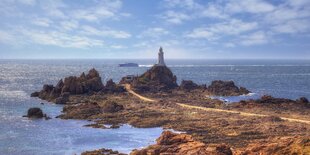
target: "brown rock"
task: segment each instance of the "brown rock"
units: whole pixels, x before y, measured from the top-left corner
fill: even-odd
[[[148,154],[157,155],[164,154],[183,155],[187,154],[196,155],[210,155],[208,154],[217,155],[229,155],[233,154],[229,147],[225,145],[220,145],[208,146],[205,144],[201,142],[194,140],[192,136],[185,134],[177,134],[173,133],[170,131],[164,131],[160,137],[156,140],[157,143],[153,145],[147,147],[147,148],[139,150],[135,150],[130,154],[133,155],[150,155]]]
[[[219,96],[236,96],[251,93],[246,88],[242,87],[238,88],[234,83],[233,81],[225,81],[217,80],[212,82],[210,86],[208,86],[208,91],[214,95]]]
[[[110,149],[103,149],[105,148],[97,150],[91,151],[87,151],[82,153],[81,155],[127,155],[125,154],[117,152],[119,151],[114,151]]]
[[[67,93],[72,94],[82,94],[94,92],[97,92],[103,89],[103,85],[101,79],[98,72],[93,68],[93,70],[92,68],[86,76],[83,72],[80,77],[72,76],[66,77],[63,82],[62,78],[57,84],[55,87],[52,85],[44,85],[42,90],[39,92],[35,92],[31,94],[31,96],[36,97],[38,97],[42,99],[55,102],[58,104],[65,104],[68,100],[67,101],[68,98],[63,96],[63,94]]]
[[[181,85],[180,83],[180,88],[183,89],[187,90],[191,90],[199,88],[199,86],[197,84],[190,80],[182,80]]]
[[[147,90],[156,91],[167,90],[175,88],[178,86],[176,82],[176,76],[174,75],[173,74],[169,68],[165,66],[159,66],[155,65],[150,69],[145,72],[145,73],[138,77],[133,80],[132,84],[135,89],[139,91],[143,91]],[[147,89],[145,88],[148,87]],[[144,89],[139,89],[142,88]]]
[[[66,113],[59,116],[60,118],[69,119],[86,119],[94,115],[100,114],[102,111],[101,107],[96,103],[95,102],[91,103],[82,103],[75,105],[68,105],[64,106],[63,111]]]
[[[113,101],[108,100],[108,101],[105,102],[102,108],[103,108],[103,111],[107,113],[114,113],[120,111],[124,109],[123,105],[121,105]]]

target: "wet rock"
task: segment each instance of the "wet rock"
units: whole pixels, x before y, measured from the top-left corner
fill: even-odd
[[[113,113],[118,112],[124,109],[123,105],[117,103],[113,101],[107,100],[109,101],[106,101],[102,108],[103,108],[103,111],[107,113]]]
[[[31,92],[31,97],[39,97],[39,94],[41,93],[37,92],[33,92],[32,94]]]
[[[32,118],[43,118],[44,116],[43,112],[40,108],[36,107],[32,107],[34,108],[29,108],[27,114],[27,116],[25,117]]]
[[[105,148],[97,150],[91,151],[87,151],[82,153],[81,155],[127,155],[125,154],[117,152],[119,151],[114,151],[110,149],[103,149]]]
[[[233,81],[227,81],[215,80],[217,81],[212,81],[211,85],[207,88],[209,92],[213,94],[213,95],[220,96],[236,96],[250,93],[251,92],[246,89],[247,88],[241,87],[240,88],[235,85]]]
[[[191,154],[200,154],[205,155],[209,154],[222,155],[232,155],[232,153],[231,149],[227,146],[223,144],[221,145],[208,146],[205,144],[201,142],[194,140],[192,136],[185,134],[177,134],[170,131],[164,131],[161,135],[156,141],[156,144],[149,146],[146,148],[139,150],[135,150],[129,154],[134,155],[142,155],[155,154],[153,155],[168,154],[180,155]]]
[[[112,124],[110,127],[111,129],[115,129],[120,128],[120,125],[116,124]]]

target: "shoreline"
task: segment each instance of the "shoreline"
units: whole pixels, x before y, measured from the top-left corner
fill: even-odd
[[[208,89],[204,86],[199,86],[189,81],[185,82],[182,87],[174,88],[168,91],[146,92],[141,92],[141,88],[137,89],[138,93],[131,89],[129,85],[125,85],[126,90],[122,90],[120,85],[110,81],[105,86],[106,91],[101,91],[87,95],[71,95],[66,98],[66,103],[64,107],[64,113],[59,117],[65,119],[78,119],[95,120],[96,123],[89,126],[94,127],[104,127],[104,124],[111,124],[117,126],[121,124],[128,124],[138,128],[159,127],[185,132],[190,135],[198,142],[199,141],[207,145],[219,145],[223,143],[227,144],[234,153],[246,152],[249,145],[258,144],[267,138],[270,139],[270,143],[276,142],[273,139],[284,137],[289,137],[294,140],[296,135],[309,137],[310,127],[302,123],[286,121],[284,117],[291,114],[295,120],[310,119],[309,107],[309,103],[302,103],[298,101],[270,97],[266,96],[265,99],[241,101],[227,105],[220,100],[207,98],[211,89],[218,93],[217,86]],[[220,94],[235,86],[224,88],[220,88]],[[237,92],[228,91],[227,93],[237,94]],[[200,110],[207,107],[209,111]],[[196,107],[194,108],[183,108],[187,106]],[[278,110],[283,110],[280,114]],[[264,126],[269,126],[269,128],[264,128]],[[186,105],[179,103],[187,103]]]

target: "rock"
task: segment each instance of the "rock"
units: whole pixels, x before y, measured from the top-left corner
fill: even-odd
[[[211,85],[207,88],[209,92],[213,94],[213,95],[220,96],[236,96],[251,93],[246,88],[242,87],[238,88],[234,83],[233,81],[227,81],[215,80],[217,81],[212,81]]]
[[[250,155],[262,154],[263,155],[294,155],[300,154],[301,155],[306,155],[310,154],[310,141],[309,137],[279,137],[277,138],[271,139],[267,139],[263,141],[256,143],[249,144],[246,148],[246,150],[241,152],[237,152],[236,154]]]
[[[260,98],[262,99],[258,99],[254,101],[257,103],[266,104],[278,104],[291,103],[295,103],[295,101],[289,99],[281,98],[275,98],[269,95],[264,95]]]
[[[39,97],[39,94],[41,93],[37,92],[33,92],[32,94],[31,92],[31,97]]]
[[[58,104],[65,104],[68,100],[68,96],[67,94],[74,94],[72,95],[79,94],[84,94],[88,93],[97,92],[103,89],[103,85],[101,79],[98,72],[93,68],[93,70],[92,68],[86,76],[83,72],[80,77],[72,76],[67,77],[63,80],[59,80],[59,81],[55,87],[52,85],[44,85],[42,90],[39,92],[35,92],[30,95],[33,97],[38,97],[44,100],[55,102]],[[66,94],[66,96],[62,95]]]
[[[121,93],[126,91],[126,89],[122,86],[118,85],[114,82],[113,81],[111,78],[110,80],[108,80],[105,86],[103,91],[105,92],[112,93]]]
[[[40,108],[34,107],[33,108],[29,108],[27,113],[27,117],[30,118],[43,118],[44,117],[43,112]]]
[[[149,147],[139,150],[135,150],[129,154],[134,155],[147,155],[152,154],[157,155],[164,154],[183,155],[187,154],[204,155],[212,154],[217,155],[232,155],[232,153],[231,149],[227,146],[223,144],[221,145],[208,146],[205,144],[201,142],[194,140],[192,136],[187,134],[177,134],[170,131],[164,131],[161,135],[156,141],[156,144],[148,146]]]
[[[191,90],[199,88],[199,86],[197,84],[190,80],[182,80],[181,85],[180,83],[180,88],[186,90]]]
[[[92,116],[95,115],[99,114],[102,112],[102,108],[95,102],[91,102],[93,103],[82,103],[74,105],[68,105],[64,106],[63,111],[65,113],[59,116],[58,117],[58,118],[69,119],[87,119]]]
[[[112,124],[110,127],[111,129],[115,129],[120,128],[120,126],[116,124]]]
[[[174,75],[173,74],[169,68],[165,66],[161,66],[155,65],[150,69],[145,72],[145,73],[138,77],[134,78],[132,82],[131,83],[134,88],[139,91],[143,91],[147,90],[154,91],[164,91],[172,89],[177,87],[178,86],[176,82],[176,76]],[[149,87],[146,89],[144,88]],[[144,89],[139,89],[142,88]]]
[[[124,109],[123,105],[121,105],[113,101],[107,100],[109,101],[106,101],[102,108],[103,108],[103,111],[107,113],[113,113],[118,112]]]
[[[81,155],[127,155],[125,154],[117,152],[119,151],[114,151],[110,149],[103,149],[105,148],[97,150],[91,151],[87,151],[82,153]]]
[[[309,102],[309,101],[306,97],[302,97],[298,99],[295,101],[303,104],[308,104]]]

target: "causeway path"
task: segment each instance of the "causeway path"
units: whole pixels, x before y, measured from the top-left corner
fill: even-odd
[[[182,103],[175,103],[178,105],[184,108],[190,109],[194,109],[206,111],[217,112],[221,112],[237,114],[244,116],[248,116],[265,117],[269,116],[271,115],[260,114],[250,113],[237,111],[229,110],[220,109],[212,108],[203,107],[199,106],[195,106]],[[130,85],[128,84],[124,84],[126,90],[131,94],[135,96],[144,101],[149,102],[158,102],[154,99],[148,98],[141,95],[137,93],[132,90]],[[303,123],[310,124],[310,121],[306,120],[297,119],[284,117],[280,117],[281,119],[293,122],[298,122]]]

